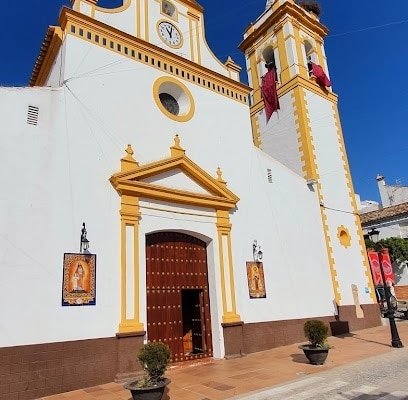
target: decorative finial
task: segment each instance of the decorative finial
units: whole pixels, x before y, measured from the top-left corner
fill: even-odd
[[[127,171],[134,169],[140,165],[138,163],[133,157],[134,152],[130,144],[128,144],[126,150],[125,149],[126,155],[125,157],[121,159],[121,170],[122,172]]]
[[[125,150],[127,154],[127,156],[125,157],[133,159],[133,157],[132,157],[134,153],[134,152],[130,144],[128,144],[126,150]]]
[[[216,172],[217,174],[217,179],[218,181],[222,180],[222,169],[221,171],[220,167],[218,167]]]
[[[178,134],[176,134],[174,138],[174,144],[171,148],[170,146],[171,153],[171,157],[176,157],[181,156],[185,154],[185,150],[181,147],[180,143],[180,139]]]
[[[218,167],[216,172],[217,174],[217,178],[216,180],[221,183],[225,185],[226,185],[226,183],[223,179],[222,175],[222,171],[220,167]]]
[[[242,68],[236,63],[235,62],[229,55],[228,58],[226,62],[225,63],[226,67],[230,70],[234,71],[235,72],[240,72]]]

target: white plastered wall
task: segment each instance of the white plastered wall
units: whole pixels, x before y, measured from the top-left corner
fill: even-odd
[[[188,157],[214,177],[219,166],[229,187],[241,199],[231,214],[231,232],[237,311],[245,323],[335,314],[333,295],[316,193],[310,191],[303,179],[253,146],[248,106],[184,81],[195,100],[196,110],[191,121],[180,123],[169,119],[157,107],[153,98],[152,83],[164,73],[69,36],[66,41],[65,85],[54,93],[47,89],[29,89],[22,91],[2,90],[0,110],[7,134],[1,148],[3,157],[13,174],[2,174],[2,184],[12,196],[2,196],[1,233],[3,258],[9,282],[20,286],[22,295],[16,297],[13,285],[3,283],[0,300],[5,304],[13,297],[13,306],[5,312],[1,326],[3,332],[1,346],[114,336],[118,328],[120,289],[120,198],[109,183],[109,177],[120,170],[119,160],[125,155],[126,144],[132,144],[135,159],[141,164],[168,157],[174,136],[178,134]],[[86,222],[92,252],[97,254],[97,305],[85,307],[60,307],[63,252],[78,252],[81,223]],[[209,266],[212,271],[212,301],[213,325],[214,349],[222,356],[221,312],[218,277],[218,247],[213,224],[203,227],[199,218],[172,222],[146,213],[142,218],[139,239],[141,244],[146,233],[163,229],[179,229],[200,234],[210,239]],[[255,238],[263,249],[267,298],[249,300],[245,262],[252,260],[252,243]],[[25,111],[27,103],[40,102],[40,123],[33,135],[33,127],[25,125]],[[267,168],[272,170],[273,183],[267,183]],[[313,286],[316,276],[320,278],[318,287]],[[36,325],[35,333],[26,327]]]
[[[292,90],[279,98],[280,109],[273,113],[267,124],[266,117],[263,108],[257,115],[258,124],[260,135],[261,149],[301,176],[303,176],[302,165],[299,155],[299,144],[296,124],[293,116],[295,111]]]
[[[117,196],[108,183],[109,171],[93,140],[90,145],[87,136],[82,129],[70,131],[70,119],[76,117],[64,115],[65,103],[64,90],[27,88],[23,89],[0,89],[1,119],[4,133],[0,150],[3,166],[0,181],[3,194],[0,198],[0,222],[1,274],[7,278],[0,281],[0,302],[11,305],[3,309],[0,325],[1,335],[0,346],[8,346],[113,336],[119,321],[119,277],[118,273],[119,227],[117,219]],[[97,254],[96,306],[68,307],[61,306],[63,256],[65,252],[78,252],[82,223],[86,221],[90,246],[90,251]],[[28,104],[39,107],[39,118],[37,127],[26,124]]]
[[[341,295],[341,305],[354,304],[351,285],[355,284],[358,288],[360,303],[371,303],[371,298],[368,289],[369,283],[366,275],[356,220],[355,211],[352,203],[354,194],[350,190],[352,182],[347,181],[349,176],[345,163],[346,153],[340,151],[341,142],[338,130],[334,108],[331,102],[305,89],[308,110],[309,122],[313,138],[314,151],[321,190],[321,200],[325,207],[324,212],[327,217],[328,233],[330,237],[330,243],[335,263],[334,267],[336,271]],[[351,239],[350,247],[346,247],[341,244],[338,235],[340,226],[346,227]]]
[[[249,154],[244,174],[241,178],[243,187],[239,193],[241,199],[238,205],[238,212],[233,215],[233,226],[234,258],[236,273],[236,283],[238,310],[246,323],[254,322],[269,321],[332,315],[336,313],[333,302],[334,298],[320,218],[317,194],[309,190],[303,179],[278,162],[257,149],[253,149]],[[252,244],[254,240],[262,247],[265,278],[266,299],[249,299],[245,261],[253,261]],[[272,184],[267,179],[267,169],[272,172]],[[319,285],[316,287],[316,277],[319,277]]]
[[[63,71],[62,71],[64,63],[65,48],[64,41],[53,63],[49,76],[47,77],[47,81],[45,85],[44,86],[54,87],[58,87],[62,85],[62,79]]]

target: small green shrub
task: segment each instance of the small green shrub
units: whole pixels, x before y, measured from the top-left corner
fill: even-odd
[[[139,386],[149,386],[154,385],[163,381],[166,370],[170,362],[170,358],[171,354],[170,348],[165,344],[161,342],[151,342],[144,344],[138,353],[137,356],[144,370],[146,371],[147,375],[140,381]]]
[[[328,326],[319,320],[310,320],[305,322],[304,327],[304,334],[305,336],[313,347],[329,348],[327,340],[329,334],[329,330]]]

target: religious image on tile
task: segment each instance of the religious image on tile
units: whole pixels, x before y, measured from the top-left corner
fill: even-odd
[[[246,262],[247,270],[247,274],[249,293],[249,298],[266,298],[265,279],[264,281],[263,262]]]
[[[65,253],[64,256],[63,293],[62,305],[95,305],[95,275],[96,255],[92,254],[87,254]]]

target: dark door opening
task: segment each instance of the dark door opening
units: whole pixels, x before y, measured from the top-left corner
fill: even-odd
[[[188,355],[191,354],[201,354],[206,352],[205,340],[205,322],[204,313],[203,290],[199,289],[194,289],[190,290],[181,290],[182,298],[183,335],[183,344],[184,354]]]

